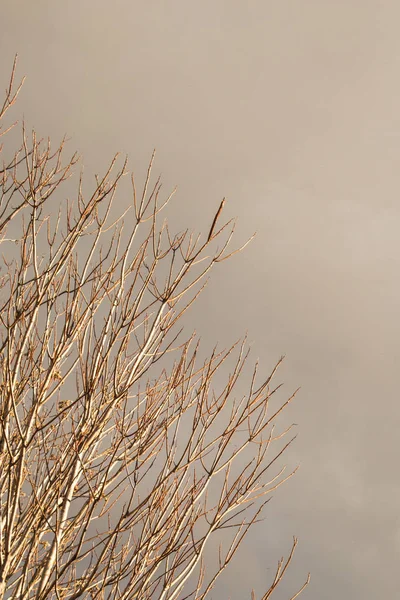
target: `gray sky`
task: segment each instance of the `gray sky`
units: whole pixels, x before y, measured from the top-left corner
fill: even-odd
[[[398,399],[400,287],[399,283],[400,91],[400,5],[397,0],[218,0],[153,2],[70,0],[66,2],[2,0],[0,46],[0,82],[5,87],[14,54],[20,54],[19,73],[28,75],[19,106],[29,126],[56,139],[66,132],[83,155],[88,172],[101,171],[116,150],[126,152],[139,178],[144,172],[153,147],[157,148],[156,172],[162,171],[165,191],[179,184],[173,215],[177,228],[206,226],[223,195],[227,197],[226,217],[238,216],[238,243],[257,229],[257,238],[245,252],[215,272],[213,281],[191,314],[191,322],[206,343],[227,345],[246,331],[267,373],[282,353],[287,356],[281,375],[287,396],[300,384],[302,389],[289,418],[298,424],[299,437],[287,457],[290,465],[302,464],[299,472],[268,504],[265,523],[254,532],[219,589],[221,598],[243,599],[253,586],[259,593],[270,578],[277,558],[290,548],[292,534],[300,538],[296,560],[276,599],[288,598],[311,570],[312,581],[303,598],[318,600],[334,598],[372,600],[398,597],[398,566],[400,555],[400,491],[397,461],[400,412]]]

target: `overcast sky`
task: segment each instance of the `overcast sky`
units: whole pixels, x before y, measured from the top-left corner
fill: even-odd
[[[88,172],[100,172],[117,150],[128,154],[131,168],[143,175],[153,147],[157,148],[156,172],[162,172],[165,192],[179,185],[172,214],[177,228],[206,226],[223,196],[227,198],[226,217],[238,216],[237,243],[258,230],[257,238],[242,254],[221,267],[190,317],[205,343],[227,345],[247,331],[254,355],[269,370],[282,353],[287,356],[279,377],[288,396],[299,385],[302,389],[287,418],[297,424],[298,439],[286,457],[290,466],[302,465],[298,473],[268,504],[265,521],[251,536],[219,589],[220,598],[245,599],[253,586],[260,593],[270,578],[279,556],[290,548],[293,534],[300,540],[294,564],[276,599],[286,600],[311,570],[312,580],[303,597],[308,600],[397,598],[399,593],[400,525],[399,446],[400,214],[400,3],[396,0],[179,0],[138,2],[130,0],[70,0],[66,2],[2,0],[1,7],[0,52],[0,85],[5,87],[15,52],[19,52],[19,73],[28,75],[17,111],[41,134],[57,139],[66,132],[72,138],[70,149],[79,149]]]

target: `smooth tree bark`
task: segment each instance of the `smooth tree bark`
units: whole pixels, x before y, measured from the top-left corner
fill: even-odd
[[[208,598],[215,582],[233,558],[251,526],[258,520],[271,492],[293,474],[275,465],[292,438],[274,431],[274,422],[294,396],[272,410],[273,378],[280,361],[268,377],[259,377],[256,363],[246,384],[241,380],[248,355],[245,340],[224,351],[216,349],[204,359],[195,335],[185,336],[178,321],[198,297],[211,270],[238,250],[230,250],[234,222],[221,223],[222,201],[203,240],[188,231],[173,233],[162,215],[169,198],[160,200],[160,180],[151,183],[152,160],[141,192],[131,175],[130,202],[122,211],[114,198],[128,168],[116,156],[90,193],[85,195],[82,175],[72,187],[76,155],[64,160],[64,140],[56,148],[22,128],[22,143],[14,154],[6,142],[17,132],[6,125],[6,113],[15,103],[20,87],[14,83],[15,63],[0,116],[4,159],[0,171],[0,239],[2,251],[0,309],[0,598],[19,599],[199,599]],[[287,559],[279,562],[275,577],[262,598],[268,599],[279,584],[293,556],[296,539]],[[222,540],[217,557],[208,559],[208,548]],[[74,202],[67,196],[76,189]]]

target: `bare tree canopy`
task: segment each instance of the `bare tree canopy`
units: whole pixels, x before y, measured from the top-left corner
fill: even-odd
[[[3,120],[21,88],[14,83],[15,65],[0,114],[4,159],[0,171],[0,238],[2,249],[0,311],[0,598],[11,599],[197,599],[206,598],[268,501],[270,493],[293,474],[275,463],[293,439],[285,432],[274,432],[274,421],[295,395],[272,410],[270,399],[278,387],[271,384],[280,360],[269,376],[259,379],[256,363],[244,394],[237,389],[249,354],[245,340],[224,351],[216,349],[204,360],[194,333],[183,340],[179,320],[197,298],[213,268],[237,251],[229,249],[235,222],[222,222],[223,200],[204,239],[188,230],[174,235],[161,214],[170,198],[160,199],[160,180],[151,183],[152,158],[142,191],[131,175],[131,201],[127,209],[119,210],[114,197],[128,166],[115,157],[90,194],[85,194],[81,175],[74,201],[61,197],[79,157],[65,158],[64,140],[55,148],[22,128],[22,142],[15,154],[4,144],[11,129]],[[278,586],[293,556],[296,540],[287,558],[280,561],[271,585],[262,597],[266,600]],[[222,542],[215,560],[207,560],[205,549]]]

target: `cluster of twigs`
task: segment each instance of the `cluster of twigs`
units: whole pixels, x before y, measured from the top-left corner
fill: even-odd
[[[228,249],[234,223],[220,224],[222,202],[204,242],[187,231],[174,236],[159,216],[169,199],[160,203],[160,181],[150,186],[151,162],[143,190],[139,195],[132,177],[132,203],[116,217],[115,192],[127,168],[115,158],[88,198],[84,197],[80,179],[76,201],[57,200],[55,193],[71,174],[78,157],[64,161],[64,141],[56,149],[23,130],[22,146],[0,168],[0,237],[2,252],[0,320],[0,599],[161,599],[205,598],[236,552],[251,525],[258,519],[269,493],[289,477],[281,470],[268,477],[271,467],[289,443],[270,456],[271,443],[282,436],[273,433],[273,422],[291,399],[272,412],[270,406],[272,374],[257,384],[257,365],[245,394],[236,398],[237,383],[249,355],[243,342],[200,361],[198,344],[193,336],[179,343],[177,323],[189,306],[195,301],[211,268],[232,254]],[[221,551],[214,572],[204,565],[205,548],[223,530],[232,533],[229,544]],[[0,119],[14,103],[20,88],[14,85],[15,64]],[[262,599],[267,599],[283,577],[297,541],[285,563],[280,561],[275,579]],[[229,359],[234,365],[222,386],[222,365]]]

